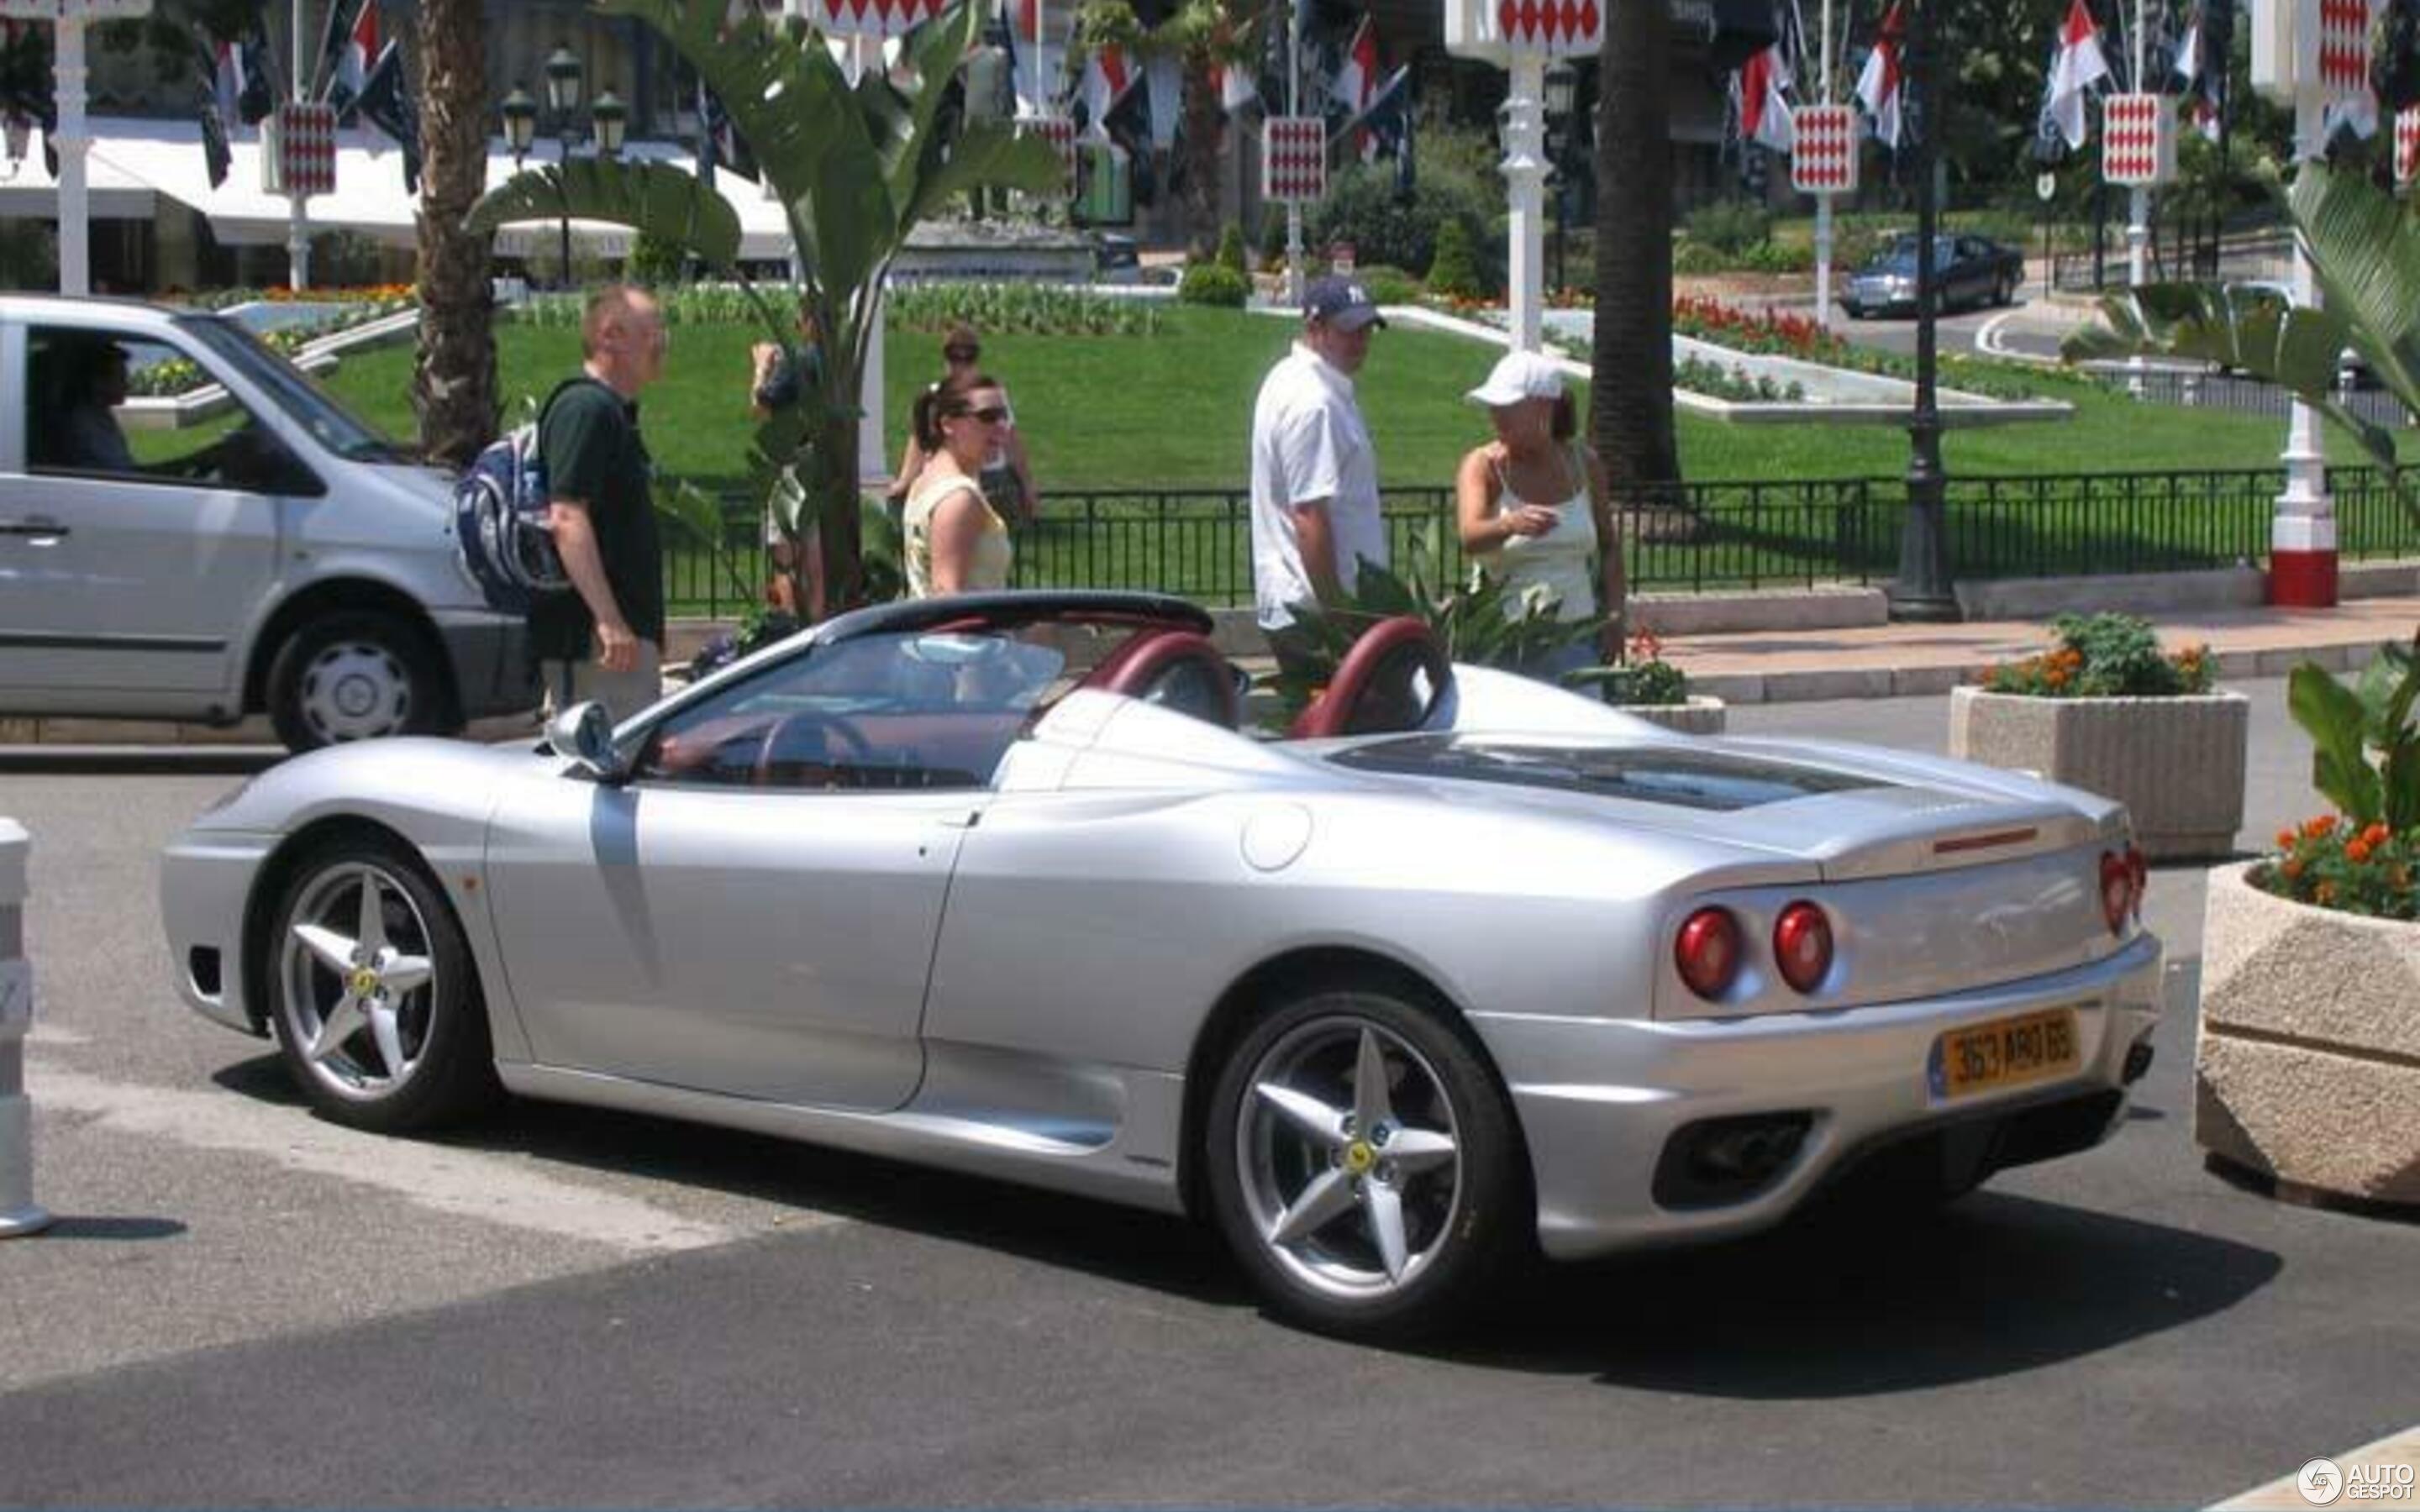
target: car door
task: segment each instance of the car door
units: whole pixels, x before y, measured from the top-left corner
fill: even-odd
[[[276,573],[284,501],[275,490],[282,472],[255,465],[273,440],[232,397],[213,406],[129,405],[127,389],[189,395],[209,381],[209,365],[166,337],[127,330],[29,322],[9,328],[0,358],[16,380],[5,399],[18,440],[0,471],[0,700],[11,708],[95,707],[132,714],[228,702],[239,689],[241,638]]]
[[[502,805],[489,839],[490,902],[518,1014],[538,1062],[751,1099],[878,1111],[906,1103],[922,1076],[920,1022],[941,913],[961,840],[989,800],[988,775],[1023,719],[1021,706],[965,710],[866,680],[866,661],[843,644],[805,656],[623,735],[636,754],[631,780],[613,786],[566,772]]]

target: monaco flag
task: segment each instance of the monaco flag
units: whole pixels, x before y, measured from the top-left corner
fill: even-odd
[[[2086,135],[2085,99],[2090,85],[2109,79],[2110,71],[2101,47],[2098,28],[2084,0],[2071,0],[2070,10],[2062,25],[2051,69],[2049,91],[2050,113],[2069,148],[2080,147]]]
[[[1895,2],[1885,16],[1874,44],[1865,63],[1856,86],[1856,96],[1873,120],[1875,136],[1887,147],[1896,149],[1901,137],[1900,43],[1902,24],[1900,6]]]
[[[1776,151],[1788,152],[1793,145],[1792,111],[1784,97],[1792,81],[1791,67],[1778,43],[1753,55],[1742,68],[1738,81],[1742,134]]]
[[[1116,45],[1106,45],[1095,49],[1086,63],[1082,83],[1082,96],[1088,114],[1087,134],[1097,139],[1107,138],[1107,119],[1113,109],[1139,82],[1141,71],[1134,68]]]

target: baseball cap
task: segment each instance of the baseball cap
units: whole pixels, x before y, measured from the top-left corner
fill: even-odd
[[[1387,325],[1363,284],[1354,279],[1327,275],[1311,281],[1305,292],[1304,318],[1316,319],[1348,332],[1374,325],[1383,329]]]
[[[1483,384],[1467,392],[1466,399],[1487,407],[1507,407],[1531,397],[1560,398],[1565,391],[1564,376],[1552,361],[1536,352],[1512,351],[1498,361]]]

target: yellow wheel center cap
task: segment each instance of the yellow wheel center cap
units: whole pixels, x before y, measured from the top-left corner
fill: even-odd
[[[1355,1175],[1366,1174],[1375,1163],[1375,1155],[1371,1146],[1365,1141],[1356,1140],[1347,1147],[1344,1153],[1344,1165],[1348,1173]]]
[[[379,975],[372,967],[363,966],[354,969],[349,978],[349,989],[356,996],[366,997],[375,993],[380,984]]]

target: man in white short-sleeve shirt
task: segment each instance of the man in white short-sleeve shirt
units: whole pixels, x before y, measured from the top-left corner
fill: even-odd
[[[1361,561],[1386,565],[1388,554],[1381,516],[1374,451],[1357,405],[1354,378],[1368,355],[1373,331],[1386,325],[1363,285],[1348,278],[1316,279],[1306,291],[1303,335],[1264,379],[1254,409],[1250,458],[1253,556],[1257,615],[1283,669],[1306,648],[1294,625],[1293,606],[1314,601],[1330,602],[1354,587]]]

